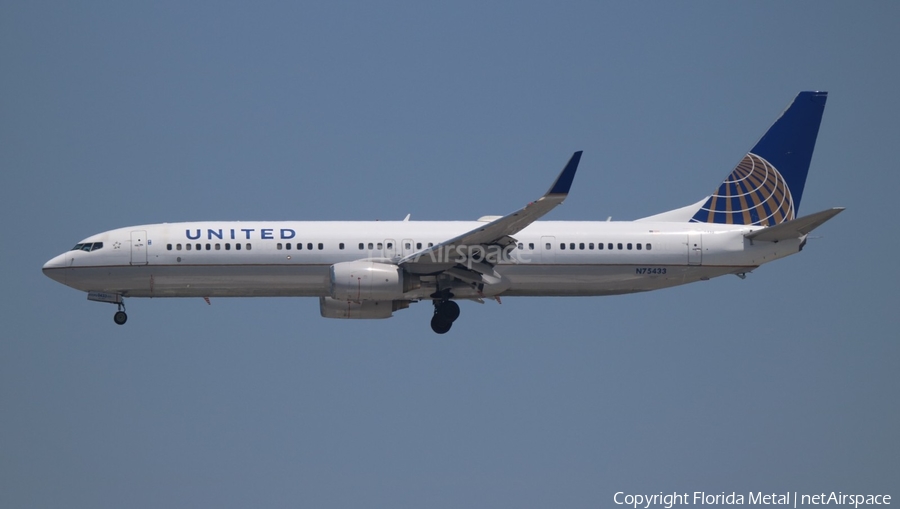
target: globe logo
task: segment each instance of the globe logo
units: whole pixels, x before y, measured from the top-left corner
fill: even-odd
[[[749,152],[716,191],[693,217],[692,222],[770,226],[794,219],[794,206],[790,191],[778,170],[762,157]]]

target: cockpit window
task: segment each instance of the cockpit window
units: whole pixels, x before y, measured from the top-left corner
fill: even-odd
[[[74,251],[78,250],[90,252],[91,251],[95,251],[103,247],[103,242],[97,242],[93,243],[79,243],[70,250]]]

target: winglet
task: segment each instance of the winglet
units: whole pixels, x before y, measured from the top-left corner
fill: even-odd
[[[577,151],[572,156],[554,183],[546,194],[551,195],[556,194],[567,195],[573,182],[576,171],[582,155],[583,151]]]

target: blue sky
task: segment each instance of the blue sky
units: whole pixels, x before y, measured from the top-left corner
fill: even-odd
[[[899,182],[895,159],[900,5],[888,2],[620,3],[459,2],[445,5],[406,3],[157,2],[142,6],[112,2],[6,2],[0,6],[0,196],[4,234],[0,352],[0,507],[606,507],[615,493],[767,491],[897,493],[900,418],[896,225],[891,212]],[[542,193],[574,150],[586,151],[569,198],[548,220],[633,219],[695,202],[713,191],[798,91],[830,91],[800,214],[846,205],[847,211],[817,231],[803,253],[754,271],[745,281],[730,277],[642,295],[601,298],[509,298],[502,305],[465,303],[451,333],[439,338],[429,330],[430,306],[420,303],[386,321],[323,320],[313,299],[130,300],[128,325],[115,326],[111,309],[41,275],[41,264],[93,233],[133,224],[212,219],[278,220],[467,219],[513,211]]]

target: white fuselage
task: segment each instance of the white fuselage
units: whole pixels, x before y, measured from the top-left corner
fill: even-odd
[[[126,323],[124,297],[198,297],[297,296],[319,297],[320,313],[325,318],[366,319],[386,318],[416,301],[430,300],[434,308],[430,326],[435,333],[446,334],[461,314],[457,300],[507,296],[582,296],[623,294],[664,288],[729,274],[743,275],[760,265],[800,251],[811,231],[844,210],[836,207],[800,218],[796,216],[820,124],[827,92],[802,91],[712,194],[691,205],[629,222],[538,221],[567,199],[583,153],[575,151],[543,196],[504,216],[485,216],[476,221],[432,222],[200,222],[144,225],[108,231],[91,237],[46,263],[43,270],[50,278],[88,293],[87,299],[117,304],[114,323]]]
[[[329,296],[329,269],[333,264],[366,259],[392,262],[484,224],[473,221],[437,222],[413,221],[377,222],[197,222],[144,225],[108,231],[83,240],[81,244],[103,243],[101,248],[91,251],[75,250],[62,253],[45,264],[44,273],[67,286],[89,292],[104,292],[129,297],[174,297]],[[478,298],[486,296],[567,296],[610,295],[653,290],[729,274],[743,274],[762,264],[798,252],[804,239],[776,242],[750,242],[743,235],[759,227],[700,223],[638,221],[632,222],[584,222],[538,221],[517,233],[508,258],[495,264],[499,282],[481,286],[459,284],[452,290],[457,298]],[[421,286],[403,295],[404,300],[428,299],[437,282],[421,271]]]

